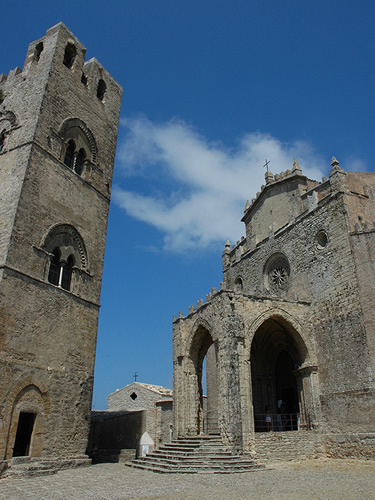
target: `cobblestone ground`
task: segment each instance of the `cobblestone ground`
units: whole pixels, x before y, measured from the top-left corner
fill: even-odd
[[[67,499],[72,500],[112,500],[153,498],[162,499],[257,499],[297,500],[306,499],[335,499],[340,500],[351,499],[371,500],[375,499],[375,462],[327,460],[318,460],[299,463],[284,463],[270,466],[265,470],[239,474],[222,475],[206,474],[160,474],[128,468],[119,464],[105,464],[63,471],[53,475],[32,478],[0,480],[0,500],[24,499],[43,500]]]

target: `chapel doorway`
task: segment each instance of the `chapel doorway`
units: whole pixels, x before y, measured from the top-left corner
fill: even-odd
[[[36,414],[35,413],[21,412],[20,411],[17,429],[13,451],[13,457],[28,456],[29,454],[32,435],[33,432]]]
[[[259,327],[254,336],[251,348],[251,373],[255,432],[278,431],[289,431],[298,430],[304,417],[301,413],[302,385],[298,382],[297,370],[302,364],[307,354],[307,350],[299,334],[283,318],[270,318]]]

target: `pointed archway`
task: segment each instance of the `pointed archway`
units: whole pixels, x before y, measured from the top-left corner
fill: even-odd
[[[196,434],[209,433],[213,427],[217,428],[217,423],[213,422],[213,417],[217,406],[212,400],[212,395],[217,392],[216,381],[216,360],[215,345],[208,329],[201,324],[196,330],[191,342],[189,355],[193,368],[193,379],[195,387],[194,392],[196,396],[193,407],[195,412],[196,420]],[[204,382],[205,377],[207,393],[205,399]],[[203,373],[206,368],[206,374]],[[210,418],[206,418],[209,414]]]
[[[252,341],[250,358],[251,366],[252,391],[254,415],[254,428],[255,432],[271,430],[298,430],[301,421],[306,422],[303,389],[303,385],[298,371],[305,361],[308,353],[306,346],[301,337],[294,327],[281,317],[271,317],[264,321],[258,328]]]

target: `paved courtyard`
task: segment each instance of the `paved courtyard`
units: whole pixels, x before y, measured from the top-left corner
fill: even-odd
[[[184,499],[278,499],[315,499],[357,499],[366,500],[375,499],[375,462],[332,460],[317,460],[298,463],[284,463],[270,466],[265,470],[239,474],[218,475],[210,474],[160,474],[128,468],[119,464],[103,464],[78,469],[66,470],[50,476],[20,479],[8,479],[0,480],[0,500],[24,499],[45,500],[65,499],[70,500],[119,500],[131,498]]]

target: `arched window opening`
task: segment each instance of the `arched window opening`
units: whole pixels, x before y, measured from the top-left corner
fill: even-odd
[[[66,290],[78,290],[80,281],[79,277],[88,267],[88,258],[86,248],[81,236],[73,226],[66,224],[61,224],[53,227],[46,236],[40,247],[49,255],[48,282],[56,286]]]
[[[48,277],[48,281],[52,284],[57,286],[59,285],[60,275],[60,253],[58,249],[59,248],[55,248],[53,252],[53,255],[51,259],[49,273]]]
[[[67,260],[67,261],[62,267],[61,287],[65,289],[66,290],[70,290],[71,280],[73,267],[74,263],[74,259],[72,255],[70,255]]]
[[[74,159],[75,145],[73,141],[71,140],[70,140],[67,145],[65,153],[64,162],[69,168],[73,168],[74,163]]]
[[[105,92],[106,92],[106,85],[103,79],[100,79],[98,83],[97,94],[97,96],[99,100],[103,101]]]
[[[72,43],[68,43],[65,49],[63,64],[68,68],[71,68],[74,62],[77,52],[75,45]]]
[[[84,165],[84,161],[86,156],[85,150],[82,148],[81,148],[76,156],[75,161],[74,167],[74,171],[79,175],[81,175],[83,170]]]
[[[70,141],[72,141],[74,145],[72,151],[76,156],[82,148],[83,151],[85,163],[87,162],[95,164],[97,159],[97,148],[95,139],[91,131],[83,121],[77,118],[70,118],[63,122],[58,133],[62,141],[62,147],[60,159],[63,161],[65,156],[67,146]]]
[[[243,289],[243,281],[241,277],[238,277],[235,281],[235,290],[238,291],[242,291]]]
[[[66,262],[62,262],[60,252],[58,248],[55,248],[52,255],[49,272],[48,279],[49,282],[54,285],[62,288],[66,290],[70,290],[72,274],[74,263],[74,259],[73,254],[69,256]]]
[[[39,42],[36,46],[34,50],[34,59],[37,61],[39,61],[41,53],[42,53],[44,46],[43,47],[43,42]]]

